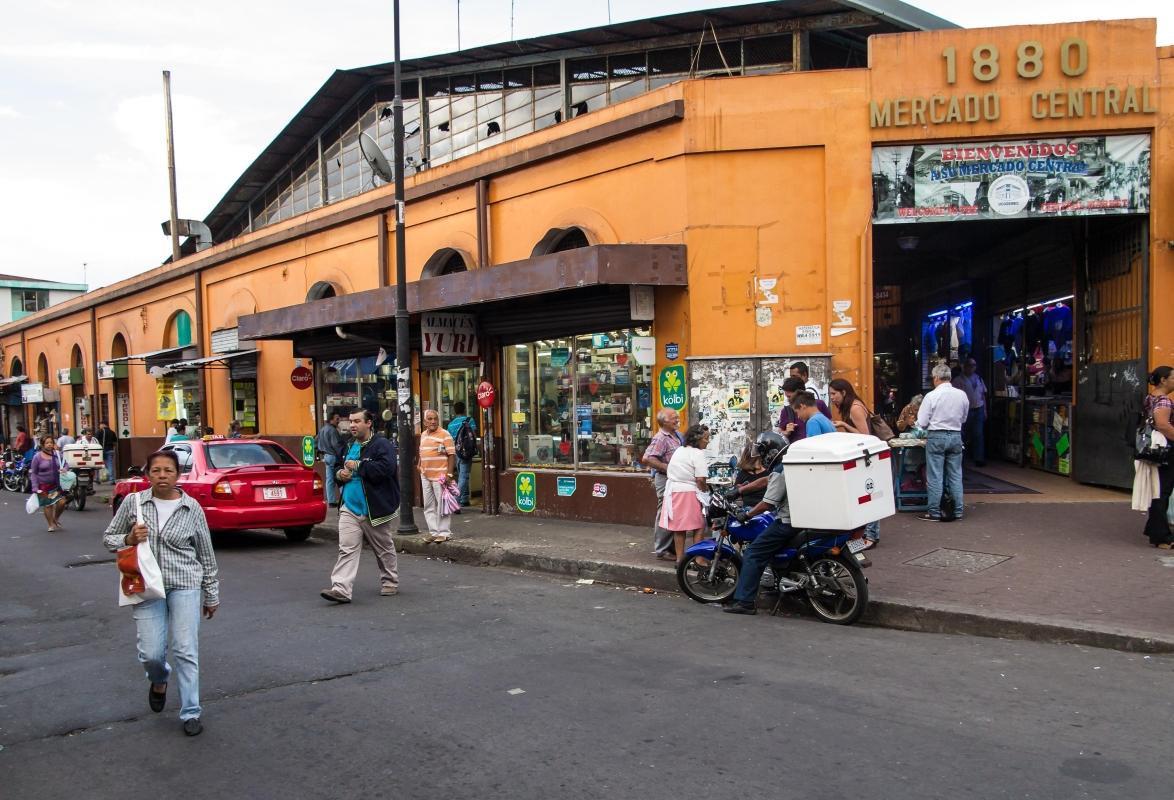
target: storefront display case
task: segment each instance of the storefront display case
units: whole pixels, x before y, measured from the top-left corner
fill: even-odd
[[[973,301],[965,301],[948,308],[937,310],[924,316],[921,323],[921,385],[926,392],[934,387],[930,374],[933,367],[943,361],[951,364],[960,363],[971,356],[973,349]]]

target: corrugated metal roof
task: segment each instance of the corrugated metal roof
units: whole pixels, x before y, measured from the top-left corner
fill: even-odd
[[[401,67],[405,80],[430,71],[454,69],[518,59],[530,59],[547,53],[552,57],[587,55],[599,47],[698,32],[711,23],[718,29],[857,11],[877,17],[876,24],[851,29],[851,35],[862,40],[873,34],[958,27],[951,23],[898,0],[780,0],[708,10],[693,11],[466,49],[460,51],[404,60]],[[391,79],[394,63],[388,63],[336,71],[244,172],[205,219],[216,239],[275,174],[303,151],[309,141],[362,90],[373,82]]]

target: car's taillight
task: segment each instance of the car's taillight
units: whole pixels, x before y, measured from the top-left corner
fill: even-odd
[[[316,476],[313,481],[313,490],[315,493],[323,491],[324,487],[324,483],[322,479]]]
[[[230,483],[222,481],[215,484],[212,489],[212,495],[219,496],[231,497],[233,493]]]

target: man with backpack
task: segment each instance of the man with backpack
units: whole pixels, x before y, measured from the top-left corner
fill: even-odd
[[[470,492],[469,485],[472,462],[478,451],[477,442],[477,428],[475,420],[466,414],[467,406],[463,401],[456,401],[453,405],[454,416],[446,428],[454,441],[458,470],[459,503],[463,507],[470,505]]]

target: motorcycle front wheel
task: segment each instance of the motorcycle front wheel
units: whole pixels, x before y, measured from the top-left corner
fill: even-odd
[[[822,621],[834,624],[847,625],[856,622],[863,613],[868,601],[868,586],[862,571],[855,562],[825,555],[811,563],[811,570],[816,582],[806,588],[806,596],[813,610]]]
[[[72,494],[73,504],[78,512],[85,510],[87,493],[79,488]]]
[[[677,580],[682,591],[691,598],[700,603],[724,602],[734,595],[741,569],[741,558],[724,553],[718,553],[716,567],[713,571],[713,579],[710,580],[711,565],[710,560],[698,555],[690,556],[677,567]]]
[[[22,488],[23,478],[18,474],[12,474],[3,476],[3,485],[5,489],[11,492],[20,492]]]

